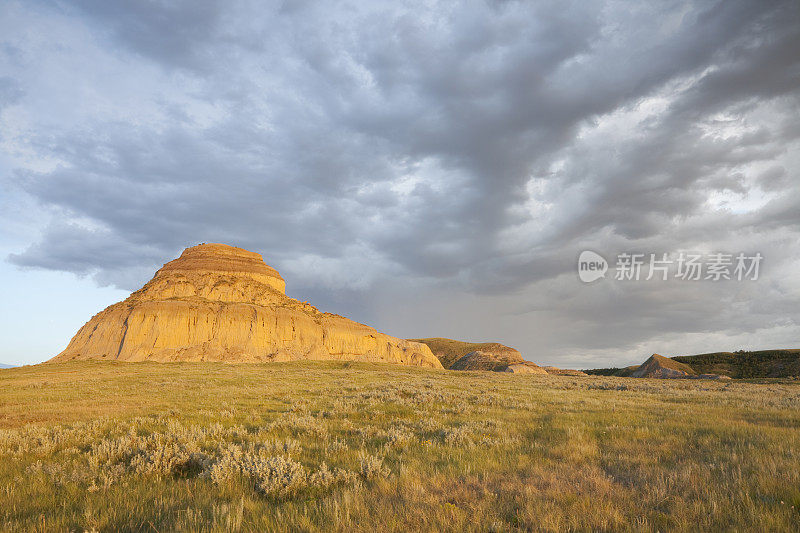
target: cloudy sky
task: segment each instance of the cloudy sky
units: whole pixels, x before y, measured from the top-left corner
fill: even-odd
[[[578,368],[632,364],[655,352],[672,355],[721,350],[800,347],[800,9],[798,1],[530,2],[384,2],[83,0],[46,2],[5,0],[0,9],[0,363],[32,363],[54,356],[90,316],[144,284],[159,266],[197,242],[224,242],[257,251],[286,278],[288,294],[402,337],[440,336],[473,340],[496,340],[518,347],[529,360]],[[616,256],[621,253],[760,253],[764,257],[757,280],[614,280]],[[577,255],[588,248],[612,262],[607,277],[586,285],[577,277]]]

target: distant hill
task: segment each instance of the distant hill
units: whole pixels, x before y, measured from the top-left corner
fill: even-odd
[[[699,373],[710,373],[724,375],[737,379],[758,378],[774,378],[800,376],[800,349],[783,349],[777,350],[723,352],[710,353],[687,356],[678,356],[671,358],[676,361],[687,364]]]
[[[716,374],[737,379],[762,378],[776,378],[800,376],[800,349],[782,349],[778,350],[724,352],[717,352],[693,355],[677,356],[669,358],[677,363],[686,365],[697,374]],[[610,376],[627,377],[632,375],[640,366],[636,365],[624,368],[606,368],[585,370],[587,374]]]
[[[550,366],[546,367],[541,367],[532,362],[524,360],[519,351],[511,347],[495,342],[472,343],[445,338],[420,338],[406,340],[427,345],[445,369],[456,370],[477,370],[501,372],[581,376],[586,374],[577,370],[562,369]]]
[[[678,362],[670,358],[663,357],[658,354],[653,354],[650,358],[637,368],[631,375],[631,377],[675,378],[680,377],[693,376],[697,374],[688,364]]]
[[[466,342],[445,338],[422,338],[418,339],[406,339],[410,341],[422,343],[427,345],[439,360],[445,369],[451,368],[454,363],[469,353],[478,351],[485,352],[492,352],[498,350],[513,350],[519,356],[519,352],[499,343],[493,342],[474,343]],[[521,355],[518,359],[522,360]]]
[[[585,373],[591,375],[626,377],[630,377],[631,374],[638,369],[640,365],[632,365],[624,368],[617,367],[613,367],[594,369],[586,369],[582,371]]]
[[[571,369],[563,369],[551,366],[545,366],[540,367],[549,374],[557,375],[574,376],[587,376],[583,371]]]
[[[0,363],[0,368],[13,368],[17,365],[12,365]]]
[[[489,351],[477,350],[469,353],[459,359],[449,367],[452,370],[479,370],[501,372],[524,373],[532,373],[547,374],[546,371],[535,364],[524,360],[519,352],[515,349],[503,346]]]

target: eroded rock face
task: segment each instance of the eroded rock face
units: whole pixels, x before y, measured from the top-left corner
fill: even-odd
[[[631,377],[668,378],[684,378],[694,376],[695,372],[687,365],[675,361],[657,354],[654,354],[631,374]]]
[[[525,373],[539,373],[546,374],[546,372],[533,363],[524,360],[518,350],[496,343],[494,343],[491,347],[473,351],[463,356],[449,367],[453,370],[480,370],[489,371]]]
[[[302,359],[325,360],[349,360],[392,363],[437,368],[443,367],[426,345],[381,334],[374,329],[334,314],[321,312],[312,305],[285,296],[285,282],[278,272],[265,264],[260,254],[221,244],[203,244],[185,250],[180,257],[164,265],[147,284],[124,301],[113,305],[96,315],[79,330],[66,349],[51,361],[95,359],[129,361],[215,361],[240,362],[285,361]]]
[[[534,374],[545,375],[549,373],[541,367],[533,363],[529,362],[524,363],[518,363],[509,365],[505,370],[505,372],[521,374]]]

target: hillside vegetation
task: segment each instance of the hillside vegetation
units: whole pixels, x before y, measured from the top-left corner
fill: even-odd
[[[447,372],[398,365],[307,361],[269,364],[75,362],[0,370],[0,530],[7,531],[660,531],[800,531],[800,383],[757,383],[657,380],[472,372]]]
[[[623,368],[613,367],[594,369],[586,369],[582,371],[590,375],[616,377],[630,377],[632,373],[638,369],[640,365],[633,365]]]
[[[774,378],[800,376],[800,350],[794,349],[784,350],[745,351],[733,352],[720,352],[686,356],[678,356],[671,359],[691,366],[697,373],[723,375],[738,379],[759,378]]]
[[[686,367],[675,367],[686,371],[687,366],[695,374],[715,374],[737,379],[776,378],[787,378],[800,376],[800,349],[784,349],[780,350],[720,352],[683,356],[676,356],[669,359]],[[587,374],[607,376],[628,377],[639,368],[638,364],[624,368],[606,368],[585,370]]]

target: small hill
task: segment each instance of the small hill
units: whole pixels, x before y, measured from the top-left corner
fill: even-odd
[[[469,353],[460,358],[450,366],[450,370],[465,370],[506,371],[510,365],[525,365],[526,362],[518,351],[512,348],[506,347],[501,345],[502,348],[478,350]]]
[[[650,358],[637,368],[630,377],[671,378],[688,377],[697,374],[690,366],[656,354],[653,354]]]
[[[514,349],[496,342],[488,342],[476,343],[466,342],[445,338],[422,338],[420,339],[408,339],[409,341],[422,343],[428,346],[441,363],[443,367],[447,369],[451,368],[454,363],[469,353],[477,351],[488,352],[503,352],[510,351],[516,354],[519,361],[523,361],[521,354]]]
[[[585,372],[579,370],[567,369],[563,369],[551,366],[540,367],[544,370],[549,374],[556,375],[581,376],[588,376]]]
[[[518,350],[496,342],[473,343],[444,338],[421,338],[407,340],[422,343],[428,346],[446,369],[459,370],[486,370],[544,374],[582,376],[588,375],[579,370],[562,369],[550,366],[546,367],[541,367],[524,359]]]
[[[505,370],[505,372],[521,374],[536,374],[545,375],[550,374],[545,369],[533,363],[529,362],[522,363],[518,363],[509,365]]]

